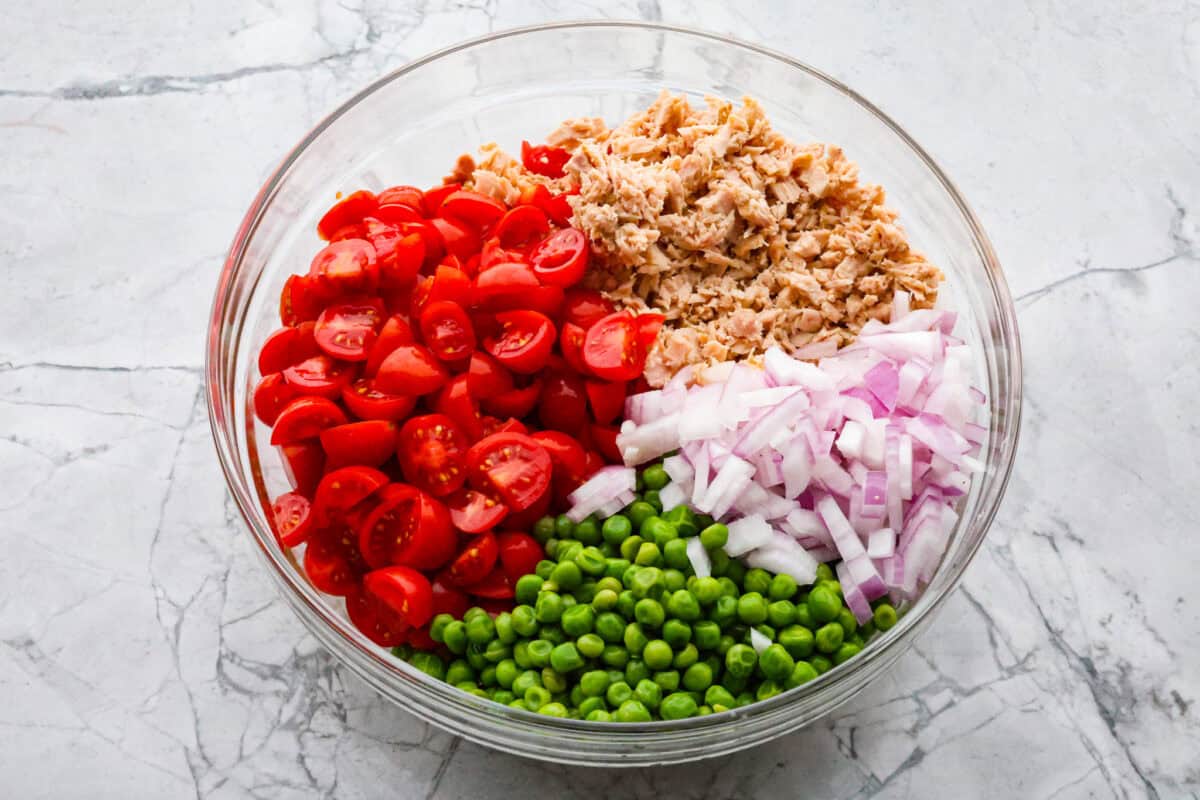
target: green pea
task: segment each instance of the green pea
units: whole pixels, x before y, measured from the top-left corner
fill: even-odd
[[[760,683],[755,693],[755,700],[762,701],[768,699],[781,693],[782,689],[777,682],[768,679]]]
[[[523,695],[523,699],[526,707],[533,711],[537,711],[543,706],[551,702],[551,692],[544,687],[539,685],[533,685],[528,688]]]
[[[805,661],[797,661],[790,675],[785,681],[784,686],[787,690],[808,682],[814,679],[818,676],[817,672],[809,662]]]
[[[827,589],[837,596],[840,600],[843,598],[843,590],[839,582],[835,580],[819,580],[814,588],[819,587],[823,587]]]
[[[583,701],[579,704],[578,709],[585,719],[594,711],[606,711],[607,705],[603,697],[603,692],[598,696],[586,696]]]
[[[635,699],[630,699],[621,704],[613,716],[616,721],[628,723],[633,722],[645,722],[651,720],[651,714],[644,704]]]
[[[592,601],[597,590],[596,587],[597,584],[595,578],[585,575],[585,576],[579,587],[573,593],[574,599],[580,604],[590,604]]]
[[[570,539],[573,535],[575,525],[566,514],[561,514],[554,519],[555,536],[561,539]]]
[[[501,660],[495,667],[495,672],[497,683],[505,689],[511,689],[513,683],[521,671],[517,663],[513,658]]]
[[[826,654],[830,654],[834,653],[841,647],[844,637],[844,632],[841,626],[834,622],[830,622],[817,630],[815,634],[815,642],[817,650]]]
[[[412,666],[424,672],[437,680],[444,680],[446,667],[441,657],[434,653],[419,652],[412,655],[411,662]]]
[[[627,650],[623,646],[615,644],[607,644],[603,649],[600,658],[605,665],[613,668],[624,669],[629,661],[629,655]]]
[[[607,711],[603,709],[595,709],[586,715],[585,719],[589,721],[608,723],[613,721],[612,715]]]
[[[609,558],[606,565],[605,577],[614,579],[620,583],[624,572],[631,566],[631,562],[627,559],[623,558]]]
[[[693,664],[686,668],[682,676],[682,684],[684,688],[690,691],[698,691],[703,692],[710,686],[713,680],[713,676],[711,668],[706,664],[701,662]]]
[[[795,580],[791,576],[784,574],[776,574],[771,580],[767,592],[768,598],[774,601],[789,600],[795,595],[798,590],[798,586]]]
[[[863,638],[865,644],[876,632],[876,626],[873,618],[859,626],[858,634]]]
[[[713,606],[709,613],[709,618],[723,628],[727,627],[733,623],[737,618],[738,614],[738,599],[728,595],[722,595]]]
[[[724,633],[720,638],[716,650],[717,654],[722,657],[726,656],[728,652],[736,642],[735,638],[732,636]]]
[[[653,517],[643,527],[641,535],[645,538],[652,540],[663,551],[671,541],[681,541],[678,530],[668,521],[660,517]],[[649,527],[649,536],[646,534]],[[686,541],[683,546],[686,548]]]
[[[720,641],[721,633],[719,625],[709,619],[695,622],[691,627],[694,642],[699,650],[707,651],[716,649]]]
[[[695,513],[685,505],[681,505],[667,511],[661,517],[673,525],[681,537],[691,537],[696,535],[699,530]]]
[[[616,547],[620,546],[622,542],[632,534],[633,526],[628,517],[618,514],[605,520],[601,528],[601,534],[604,541]]]
[[[413,650],[411,646],[406,644],[393,647],[391,651],[392,655],[397,658],[406,661],[411,657]]]
[[[723,576],[718,578],[718,582],[721,587],[721,594],[732,597],[736,599],[741,593],[739,588],[735,582],[731,579]]]
[[[815,644],[812,632],[808,629],[799,625],[792,625],[780,631],[778,638],[779,644],[795,659],[808,658],[812,654]]]
[[[633,697],[633,691],[629,684],[624,681],[611,682],[605,693],[606,702],[611,707],[617,707]]]
[[[559,564],[573,562],[576,556],[583,551],[585,546],[581,543],[577,541],[569,541],[561,544],[555,557]]]
[[[722,548],[727,544],[729,532],[726,525],[719,523],[714,523],[701,530],[699,535],[702,544],[706,550],[712,551]]]
[[[835,665],[839,665],[852,658],[858,654],[863,649],[860,645],[852,643],[844,643],[838,649],[834,655],[833,661]]]
[[[795,609],[795,622],[800,625],[811,630],[818,626],[815,622],[806,599],[796,604]]]
[[[471,644],[482,645],[490,641],[495,635],[495,626],[492,617],[485,615],[473,617],[466,625],[466,631],[468,640]]]
[[[610,682],[609,676],[607,672],[603,670],[594,670],[583,673],[580,677],[578,687],[584,696],[590,698],[598,698],[605,694],[609,686]]]
[[[761,594],[752,590],[740,596],[737,601],[737,615],[739,620],[748,625],[759,625],[767,620],[767,610],[766,605]]]
[[[716,602],[721,595],[722,589],[718,579],[709,576],[696,579],[692,591],[698,602],[703,606],[707,607]]]
[[[646,488],[653,490],[660,490],[670,483],[670,478],[663,466],[657,463],[646,467],[643,473],[643,478]]]
[[[444,642],[443,633],[446,626],[455,620],[451,614],[446,613],[442,613],[435,616],[430,624],[429,634],[431,639],[436,642],[440,643]]]
[[[511,645],[517,640],[518,635],[513,625],[511,613],[506,611],[497,615],[494,621],[497,639],[504,644]]]
[[[545,559],[539,561],[535,567],[535,574],[544,580],[548,579],[552,571],[558,565],[553,561]]]
[[[545,639],[537,639],[528,643],[526,648],[529,661],[532,667],[540,669],[548,665],[554,644]]]
[[[579,604],[565,610],[561,618],[561,625],[564,631],[569,637],[576,638],[590,632],[593,628],[595,617],[595,612],[591,606]]]
[[[817,586],[809,594],[807,605],[814,621],[818,623],[829,623],[836,619],[838,614],[842,608],[842,603],[838,596],[826,586]]]
[[[853,613],[847,608],[842,608],[834,621],[843,628],[844,635],[848,638],[857,632],[858,626],[857,621]]]
[[[665,613],[661,604],[657,601],[646,597],[645,599],[639,600],[635,607],[635,619],[645,628],[656,629],[661,627],[665,618]]]
[[[617,594],[625,588],[619,578],[605,576],[600,578],[596,582],[596,589],[597,593],[604,591],[610,591]]]
[[[633,593],[634,597],[640,600],[648,597],[656,599],[661,595],[664,589],[665,579],[661,570],[656,567],[646,567],[638,570],[632,577],[630,589]]]
[[[550,580],[556,583],[563,589],[569,592],[579,587],[582,581],[582,572],[579,566],[573,561],[563,561],[558,564],[551,575]]]
[[[651,505],[656,514],[661,514],[664,510],[659,491],[651,489],[647,489],[642,495],[643,501]]]
[[[529,710],[522,699],[518,698],[509,703],[509,707],[516,708],[522,710],[528,711]]]
[[[816,572],[816,582],[823,581],[831,581],[835,579],[835,575],[834,571],[830,565],[826,563],[822,563],[818,565]]]
[[[634,560],[641,546],[645,541],[639,535],[632,535],[625,539],[620,546],[620,553],[623,559],[632,563]]]
[[[460,690],[473,695],[486,697],[486,692],[482,692],[480,687],[475,681],[465,680],[453,685]]]
[[[575,595],[570,593],[566,594],[561,595],[565,613],[565,610],[578,604],[579,602]]]
[[[603,575],[607,567],[607,561],[603,554],[596,547],[586,547],[575,556],[574,563],[581,572],[592,577],[598,577]]]
[[[664,590],[667,592],[672,592],[684,590],[686,586],[687,578],[684,573],[677,569],[670,568],[663,570],[664,582]]]
[[[873,612],[873,621],[876,628],[881,631],[887,631],[897,623],[897,613],[895,609],[892,605],[886,603],[882,603],[875,608]]]
[[[594,516],[589,516],[575,526],[573,533],[575,539],[587,545],[597,544],[601,541],[600,524]]]
[[[536,521],[533,527],[532,534],[535,539],[542,545],[555,534],[555,518],[548,516],[544,516]]]
[[[446,666],[445,675],[446,683],[457,684],[464,681],[474,681],[476,678],[475,670],[463,659],[456,659]]]
[[[520,577],[517,581],[514,588],[514,595],[517,602],[531,605],[535,603],[538,595],[545,581],[536,574],[528,574]]]
[[[636,605],[637,599],[632,591],[627,589],[619,593],[616,609],[617,613],[626,619],[632,618]]]
[[[683,588],[671,594],[667,604],[667,612],[673,617],[689,622],[695,621],[701,618],[702,614],[699,602],[693,594]]]
[[[725,571],[725,577],[727,577],[737,585],[742,585],[746,573],[746,569],[742,563],[735,559],[731,559]]]
[[[535,608],[535,615],[538,622],[544,624],[553,624],[559,622],[564,610],[563,598],[555,592],[543,591],[537,597]]]
[[[552,537],[546,541],[543,548],[548,558],[553,559],[557,558],[557,557],[562,540]]]
[[[579,637],[576,642],[576,647],[584,658],[593,659],[600,657],[604,649],[605,645],[604,640],[594,633],[588,633]]]
[[[565,674],[583,666],[585,662],[574,642],[565,642],[554,647],[550,656],[550,665],[556,672]]]
[[[691,641],[693,634],[693,630],[691,626],[681,620],[675,619],[669,619],[662,625],[662,638],[674,649],[681,648]]]
[[[567,640],[567,636],[560,626],[551,624],[547,624],[540,626],[538,633],[539,636],[555,645],[563,643]]]
[[[595,617],[594,629],[601,639],[608,643],[613,643],[621,641],[624,633],[626,623],[619,615],[612,612],[604,612]]]
[[[568,685],[566,676],[556,670],[552,667],[544,667],[541,672],[542,685],[553,693],[562,694],[566,692]]]
[[[672,648],[665,640],[652,640],[646,644],[642,652],[642,657],[647,667],[653,670],[660,670],[668,668],[671,664],[673,656]]]
[[[673,720],[684,719],[696,715],[698,706],[693,697],[687,693],[676,692],[669,695],[662,700],[659,709],[660,716],[665,720]]]
[[[624,632],[623,637],[624,644],[631,654],[640,656],[649,639],[648,639],[639,623],[634,622],[627,625]]]
[[[494,688],[497,684],[496,671],[497,673],[497,664],[490,664],[479,673],[479,681],[482,686],[490,688]]]
[[[662,698],[662,690],[659,685],[648,679],[642,679],[634,688],[634,697],[649,709],[653,710],[657,709]]]
[[[759,656],[759,666],[764,676],[769,679],[778,682],[784,682],[790,675],[795,665],[795,660],[782,645],[776,643],[768,646]]]
[[[606,559],[610,559],[619,555],[619,547],[614,546],[606,542],[602,542],[599,546],[599,550]]]
[[[767,620],[774,628],[784,628],[794,623],[795,619],[795,606],[789,600],[777,600],[767,605]]]
[[[529,641],[520,641],[514,645],[512,657],[517,666],[523,669],[527,669],[533,666],[528,651]]]
[[[507,706],[511,701],[515,699],[515,695],[511,691],[504,689],[493,689],[490,696],[493,701]]]
[[[720,578],[726,576],[732,560],[723,549],[718,548],[708,550],[711,563],[710,571],[713,576]]]
[[[640,659],[631,659],[626,666],[624,672],[626,682],[635,687],[639,681],[650,677],[651,671],[644,661]]]
[[[705,691],[704,700],[705,704],[715,707],[722,706],[725,708],[732,708],[736,702],[734,695],[729,692],[724,686],[715,684],[708,687]]]
[[[657,512],[653,505],[644,501],[640,500],[632,503],[627,510],[626,515],[629,519],[633,528],[640,530],[641,525],[649,518],[655,516]]]
[[[660,686],[664,692],[672,692],[679,689],[681,678],[679,671],[675,669],[670,669],[654,673],[653,678],[654,682]]]
[[[831,661],[824,656],[819,655],[815,655],[809,661],[818,674],[823,674],[831,669],[833,665]]]
[[[618,597],[618,593],[610,589],[606,588],[596,591],[591,601],[592,608],[598,612],[609,611],[617,606]]]
[[[662,556],[659,546],[653,542],[643,542],[638,549],[634,559],[634,563],[641,566],[657,566],[662,563]]]
[[[492,639],[486,646],[484,653],[484,658],[490,663],[495,664],[502,660],[511,656],[512,652],[512,647],[503,643],[498,639]]]
[[[572,687],[568,694],[571,708],[577,708],[581,702],[582,703],[585,698],[581,685],[576,684],[576,685]]]
[[[733,676],[748,676],[753,672],[758,660],[754,649],[747,645],[741,644],[734,644],[727,653],[725,662],[726,670]]]
[[[742,705],[742,696],[745,691],[751,676],[749,675],[736,676],[726,672],[723,678],[723,685],[732,693],[736,695],[735,701],[735,705]],[[753,697],[751,694],[749,702],[753,702]]]
[[[676,653],[671,666],[681,670],[685,669],[696,663],[699,658],[699,653],[697,648],[693,643],[689,643]]]
[[[742,583],[745,592],[756,592],[763,595],[768,594],[772,581],[772,577],[770,573],[760,568],[754,568],[747,571]]]

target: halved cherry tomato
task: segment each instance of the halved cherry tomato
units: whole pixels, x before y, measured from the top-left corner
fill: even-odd
[[[468,387],[472,396],[478,399],[486,398],[510,391],[514,386],[511,374],[492,357],[483,351],[475,351],[471,356],[468,372]]]
[[[474,445],[467,454],[468,473],[473,485],[483,491],[495,491],[513,511],[521,511],[533,505],[549,487],[552,465],[549,455],[537,441],[521,433],[499,433],[487,437]]]
[[[461,587],[476,583],[486,577],[496,565],[499,553],[495,534],[487,532],[469,539],[464,548],[452,562],[445,574],[447,579],[455,585]]]
[[[381,420],[370,420],[327,428],[320,433],[320,442],[326,454],[326,465],[328,469],[336,469],[344,466],[357,465],[376,467],[388,460],[395,452],[397,433],[397,427],[394,422]]]
[[[313,502],[315,519],[318,524],[327,524],[389,483],[388,477],[379,470],[364,466],[349,466],[327,472],[318,485]]]
[[[334,358],[350,361],[365,361],[376,337],[377,332],[384,322],[385,313],[382,302],[376,298],[366,300],[344,303],[328,307],[321,314],[315,324],[314,336],[316,343],[322,351]]]
[[[471,301],[471,280],[459,266],[444,263],[438,265],[435,271],[426,302],[450,301],[465,306]]]
[[[481,243],[478,233],[466,225],[457,221],[438,217],[429,220],[429,224],[435,228],[441,236],[445,251],[463,260],[480,251]]]
[[[294,547],[306,541],[314,529],[314,525],[310,502],[303,494],[291,492],[278,496],[272,506],[273,526],[282,547]]]
[[[333,595],[347,595],[358,588],[361,572],[357,550],[346,547],[344,530],[340,528],[330,528],[314,532],[307,543],[303,560],[305,572],[313,586],[320,591]]]
[[[397,226],[404,235],[416,234],[420,236],[424,247],[424,257],[423,266],[430,267],[439,263],[445,254],[445,245],[441,233],[427,221],[402,223]]]
[[[543,382],[539,377],[524,388],[514,388],[499,394],[481,397],[480,402],[483,409],[496,416],[518,418],[523,417],[530,413],[536,404],[541,393]]]
[[[532,250],[529,259],[535,273],[541,282],[548,285],[563,287],[572,286],[582,279],[588,262],[589,246],[587,238],[582,231],[572,228],[563,228],[543,240]]]
[[[523,251],[501,247],[498,239],[492,237],[484,242],[480,254],[478,273],[498,264],[505,263],[521,263],[526,262],[526,257]]]
[[[401,429],[397,441],[397,455],[406,480],[438,497],[449,494],[461,487],[466,478],[464,458],[468,443],[465,435],[449,417],[441,414],[431,414],[410,418]]]
[[[366,231],[362,222],[349,224],[337,229],[328,237],[328,241],[331,243],[349,239],[366,239]]]
[[[318,234],[322,239],[329,240],[334,232],[343,227],[360,222],[363,218],[370,215],[378,206],[377,198],[371,191],[361,190],[348,195],[335,204],[318,222],[317,229]]]
[[[315,355],[319,352],[314,339],[314,323],[304,322],[296,326],[287,326],[274,331],[264,342],[259,352],[258,361],[259,373],[264,376],[281,371],[291,365]]]
[[[299,396],[296,391],[287,384],[281,373],[276,372],[263,377],[256,386],[253,395],[253,406],[257,417],[265,424],[269,426],[274,424],[283,408],[294,399]]]
[[[553,194],[547,191],[544,196],[535,198],[534,205],[542,209],[553,222],[564,227],[571,226],[574,212],[566,197],[580,193],[577,186],[573,190],[557,194]]]
[[[485,310],[497,311],[515,308],[523,308],[530,292],[539,289],[541,285],[533,271],[532,267],[523,262],[507,262],[495,264],[482,271],[475,278],[470,297],[470,305]]]
[[[414,282],[424,261],[425,253],[424,239],[417,233],[404,233],[394,224],[390,224],[374,218],[364,220],[364,238],[371,243],[375,250],[380,273],[379,284],[381,288],[388,289],[409,286]],[[394,206],[416,218],[420,222],[419,214],[406,206]]]
[[[373,382],[367,379],[362,379],[343,389],[342,399],[350,413],[362,420],[377,420],[398,421],[407,417],[416,405],[417,400],[416,396],[395,395],[382,392],[375,388]]]
[[[452,419],[471,442],[477,441],[483,434],[478,407],[469,389],[468,376],[460,373],[448,382],[439,392],[433,406],[435,411]]]
[[[403,344],[412,344],[417,341],[408,318],[405,314],[393,314],[384,324],[370,349],[363,372],[366,377],[373,377],[377,372],[384,359],[397,347]]]
[[[391,483],[378,493],[374,508],[369,512],[359,528],[359,547],[368,564],[376,567],[396,563],[404,564],[419,569],[435,569],[446,563],[454,554],[456,542],[448,511],[444,505],[428,494],[406,484]]]
[[[294,326],[302,322],[315,320],[322,308],[326,298],[314,279],[306,275],[291,275],[284,284],[280,299],[280,320],[286,326]]]
[[[620,450],[617,446],[616,439],[619,432],[618,428],[596,425],[591,425],[588,431],[588,435],[592,444],[609,463],[621,463],[623,459]]]
[[[416,209],[422,209],[423,192],[417,187],[406,185],[399,185],[385,189],[378,194],[377,199],[379,205],[404,205]]]
[[[571,484],[569,491],[577,487],[583,480],[587,467],[586,452],[582,445],[570,435],[557,431],[537,431],[530,436],[547,451],[551,460],[555,479],[565,484]]]
[[[543,314],[552,320],[556,319],[560,316],[564,295],[563,289],[558,286],[539,286],[529,292],[522,307],[527,309],[536,311]]]
[[[445,368],[425,346],[412,344],[399,346],[384,359],[375,378],[375,386],[382,391],[397,394],[420,395],[428,394],[441,388],[449,378],[449,374]]]
[[[388,609],[402,622],[411,627],[418,627],[428,622],[432,616],[432,589],[428,579],[418,571],[405,566],[390,566],[368,572],[363,579],[363,589],[384,607]]]
[[[570,160],[570,153],[566,149],[542,145],[532,146],[528,141],[522,141],[521,150],[522,163],[526,169],[537,174],[556,179],[563,177],[565,164]]]
[[[564,359],[572,370],[580,374],[587,375],[591,372],[584,362],[582,350],[586,334],[585,329],[575,324],[568,322],[563,322],[560,338],[560,350]]]
[[[478,231],[497,222],[505,213],[507,209],[503,204],[488,196],[477,192],[463,190],[459,190],[445,196],[439,214],[467,223]]]
[[[509,511],[505,504],[488,493],[468,488],[464,488],[446,498],[452,522],[457,529],[470,534],[481,533],[494,527],[508,515]]]
[[[272,430],[270,441],[272,445],[290,444],[315,437],[326,428],[346,423],[348,421],[342,409],[328,399],[320,397],[300,397],[287,405],[280,413]]]
[[[324,451],[317,442],[310,440],[283,445],[278,448],[281,454],[285,473],[295,491],[311,498],[324,472]]]
[[[378,284],[379,268],[373,246],[367,240],[352,238],[333,242],[328,245],[315,256],[310,266],[309,276],[315,279],[325,290],[343,293],[372,292]]]
[[[354,380],[355,367],[351,364],[337,361],[324,354],[319,354],[286,368],[282,374],[288,384],[297,394],[330,398],[335,398],[339,396],[343,388]]]
[[[515,207],[507,212],[496,225],[493,234],[504,248],[514,248],[524,246],[539,240],[549,232],[549,220],[542,210],[533,206],[525,205]]]
[[[546,491],[533,505],[523,511],[510,513],[504,523],[506,528],[518,530],[531,530],[538,520],[548,514],[553,498],[551,491]]]
[[[420,211],[404,204],[388,204],[379,206],[375,213],[375,218],[384,223],[399,228],[408,223],[424,223],[425,219]]]
[[[457,619],[462,617],[470,607],[470,601],[467,595],[458,589],[451,586],[440,575],[431,582],[433,611],[434,617],[445,612]]]
[[[655,312],[647,312],[639,314],[636,318],[637,338],[639,346],[648,350],[655,342],[659,331],[665,320],[665,315]]]
[[[491,416],[482,418],[485,436],[490,436],[499,433],[515,432],[528,435],[530,430],[519,420],[511,417],[503,420]]]
[[[360,587],[356,587],[345,596],[347,614],[354,625],[365,635],[375,643],[383,647],[393,647],[405,643],[408,626],[396,615],[383,605],[373,596]]]
[[[610,381],[632,380],[642,374],[648,349],[638,342],[638,327],[633,316],[622,311],[608,315],[587,329],[582,356],[590,371],[598,377]]]
[[[612,382],[593,380],[586,380],[585,386],[593,417],[598,424],[609,425],[619,418],[623,412],[626,395],[626,382]]]
[[[512,371],[527,374],[536,372],[544,366],[552,350],[556,334],[553,323],[542,313],[526,310],[500,312],[495,316],[500,328],[498,336],[485,338],[484,348],[503,365]]]
[[[423,193],[422,206],[422,210],[426,217],[434,217],[440,212],[442,204],[448,196],[461,189],[460,183],[446,183],[439,186],[431,188]]]
[[[485,577],[481,580],[463,588],[470,594],[476,597],[498,600],[508,599],[514,597],[514,590],[512,582],[500,567],[496,567]],[[508,610],[506,606],[501,610]]]
[[[593,475],[600,469],[604,467],[606,463],[602,456],[594,450],[587,450],[586,455],[586,464],[584,474],[585,480]]]
[[[581,289],[571,289],[566,292],[564,303],[564,321],[578,326],[586,330],[605,317],[615,312],[616,308],[605,296],[596,291]]]
[[[545,427],[569,433],[578,432],[589,420],[587,409],[587,398],[583,380],[576,375],[568,372],[556,372],[546,378],[539,400],[539,419]]]
[[[406,643],[415,650],[430,651],[437,650],[441,645],[433,640],[429,633],[430,624],[416,628],[409,629],[406,635]]]
[[[469,357],[475,347],[475,333],[470,319],[460,304],[447,300],[439,300],[428,304],[421,313],[420,326],[422,337],[426,345],[439,360],[450,362],[457,362]]]
[[[496,535],[498,555],[502,570],[514,585],[521,576],[533,573],[538,562],[544,558],[544,551],[535,539],[526,533],[516,532],[503,532]]]

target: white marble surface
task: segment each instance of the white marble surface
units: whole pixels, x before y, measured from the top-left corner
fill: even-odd
[[[3,1],[0,14],[0,549],[0,795],[25,798],[230,797],[661,797],[836,797],[1200,797],[1200,603],[1191,595],[1200,558],[1200,429],[1196,421],[1200,350],[1200,6],[1194,3],[1065,2],[930,4],[651,1],[612,3],[543,0],[139,3],[128,0]],[[992,236],[1018,300],[1027,367],[1024,441],[1010,492],[991,536],[940,620],[890,676],[816,726],[725,761],[630,772],[570,769],[522,761],[463,743],[382,703],[315,645],[279,599],[249,548],[216,466],[201,397],[202,344],[209,299],[222,254],[254,190],[282,153],[318,119],[370,79],[436,47],[507,26],[601,14],[689,23],[759,41],[807,60],[855,86],[903,123],[960,184]]]

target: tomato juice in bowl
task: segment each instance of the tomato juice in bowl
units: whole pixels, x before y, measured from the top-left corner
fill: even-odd
[[[210,408],[219,449],[234,496],[284,593],[319,639],[376,688],[415,713],[489,745],[542,758],[569,759],[585,748],[591,764],[646,763],[694,758],[749,745],[801,725],[851,695],[890,664],[953,585],[985,532],[1007,476],[1019,414],[1019,360],[1007,293],[985,239],[965,206],[924,155],[888,122],[845,89],[786,59],[711,37],[657,27],[600,24],[535,30],[503,35],[428,59],[385,79],[321,126],[291,157],[268,184],[243,226],[218,291],[210,353]],[[708,717],[677,721],[600,725],[581,720],[547,718],[504,707],[430,680],[380,649],[352,625],[344,610],[314,591],[274,538],[264,511],[286,485],[265,428],[256,428],[247,405],[259,348],[278,323],[276,304],[288,276],[311,260],[316,222],[337,193],[366,187],[377,193],[393,181],[435,185],[445,164],[481,143],[480,132],[514,147],[569,116],[590,112],[615,120],[648,103],[662,85],[680,86],[695,94],[757,94],[780,125],[798,136],[842,142],[873,178],[886,184],[915,241],[947,272],[948,302],[960,312],[960,331],[977,356],[978,378],[989,399],[981,457],[987,468],[963,502],[961,519],[936,575],[907,616],[859,656],[809,684],[752,705]],[[486,85],[430,101],[424,94],[429,80],[453,82],[476,74],[468,62],[485,63]],[[369,307],[339,311],[332,327],[353,350],[356,326],[373,315]],[[341,433],[332,450],[378,441],[384,425]],[[576,55],[550,78],[532,62],[559,57],[564,39]],[[316,363],[295,376],[326,391],[321,382],[341,380]],[[369,390],[350,390],[345,402],[382,402]],[[518,329],[515,341],[536,340],[536,326]],[[398,120],[389,108],[427,108]],[[338,274],[355,260],[352,252],[332,270]],[[408,379],[433,381],[437,376],[404,373]],[[395,507],[411,511],[414,504],[397,497]]]

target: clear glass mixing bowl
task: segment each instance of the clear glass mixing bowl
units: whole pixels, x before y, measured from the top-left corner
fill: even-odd
[[[946,601],[986,534],[1001,499],[1014,458],[1021,409],[1021,362],[1014,310],[999,264],[976,218],[945,175],[906,133],[855,92],[800,62],[758,47],[710,34],[644,23],[599,22],[555,25],[505,32],[463,44],[409,64],[368,87],[324,120],[286,156],[255,198],[233,241],[214,299],[207,350],[208,404],[213,434],[228,485],[271,576],[307,627],[337,658],[385,697],[424,719],[481,744],[535,758],[600,766],[627,766],[684,761],[743,749],[803,726],[855,695],[891,666]],[[977,383],[988,392],[986,470],[973,484],[952,542],[931,584],[906,616],[856,658],[801,687],[741,709],[682,721],[616,725],[550,718],[490,703],[433,680],[371,643],[348,622],[340,599],[321,594],[310,585],[292,557],[278,546],[268,524],[269,498],[286,489],[277,456],[249,406],[258,345],[277,324],[278,294],[288,274],[304,271],[316,248],[315,222],[339,191],[438,182],[459,155],[492,140],[514,153],[522,139],[538,140],[564,118],[596,114],[614,123],[649,104],[663,88],[699,99],[708,94],[734,99],[750,94],[763,103],[775,127],[796,140],[838,143],[860,166],[864,179],[883,184],[914,244],[947,273],[942,303],[961,312],[958,332],[977,352]]]

